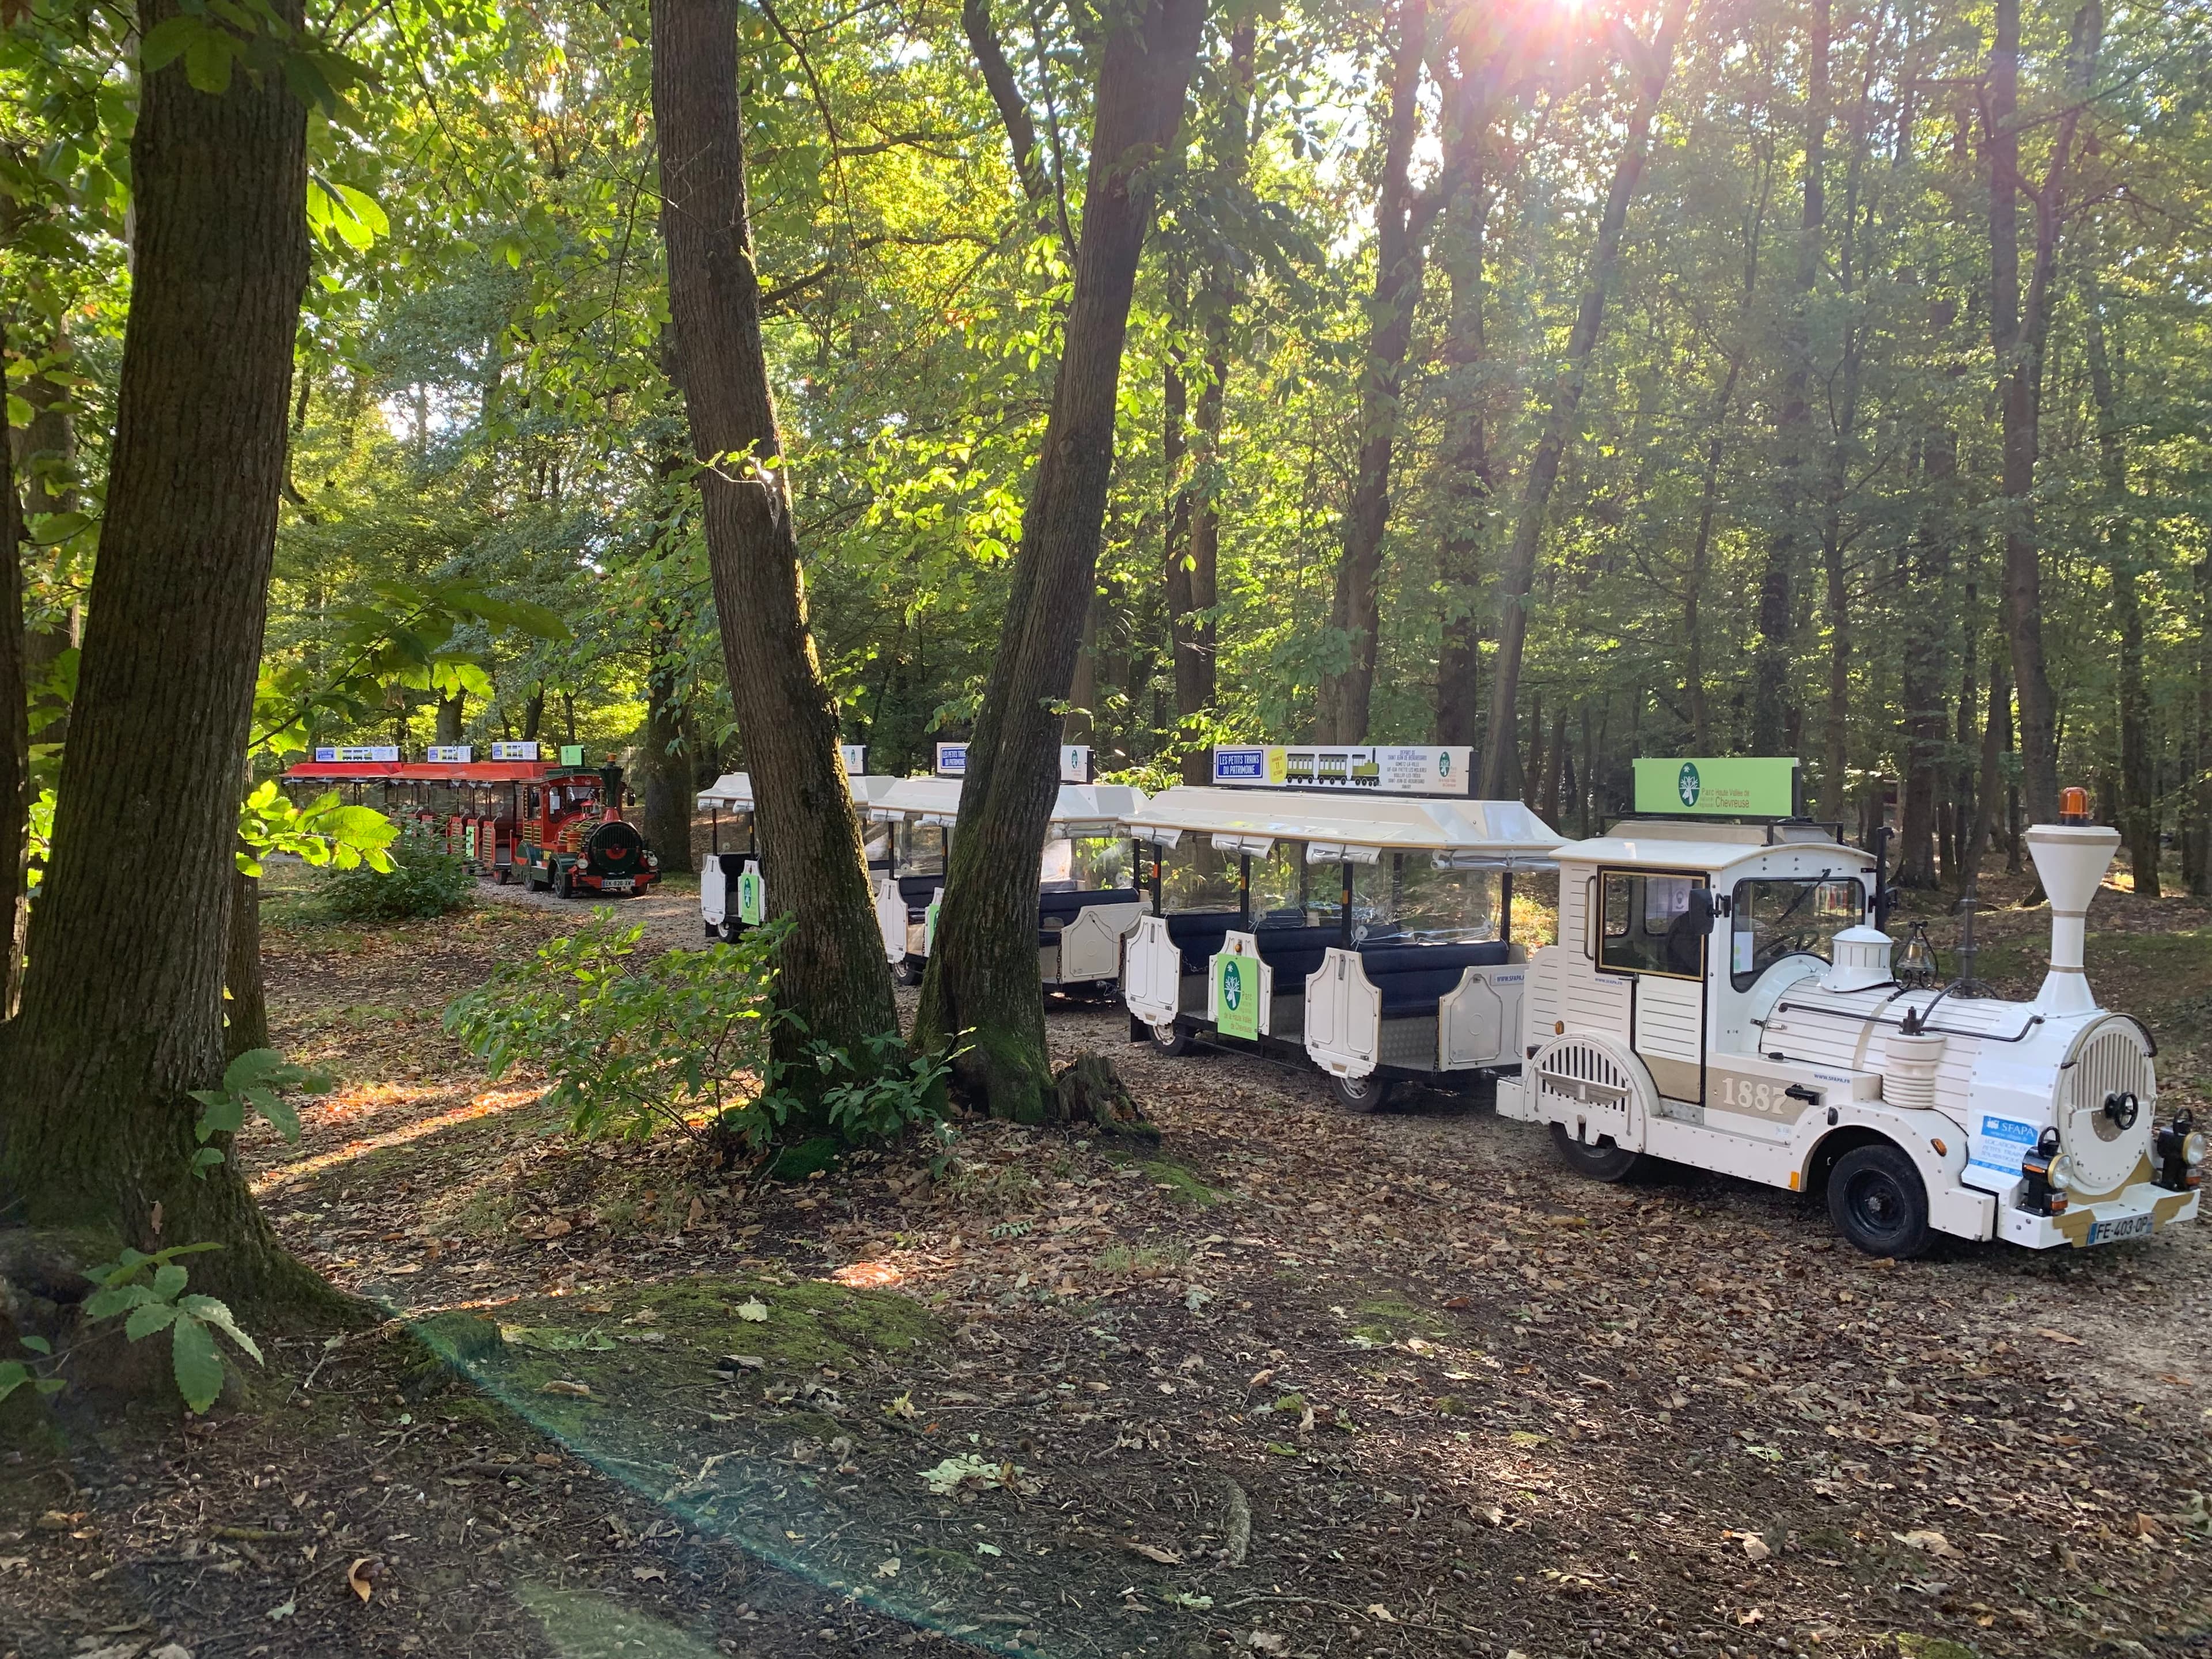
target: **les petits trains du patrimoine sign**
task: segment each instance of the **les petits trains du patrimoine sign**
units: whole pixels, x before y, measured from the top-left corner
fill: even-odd
[[[1382,793],[1468,797],[1473,793],[1473,749],[1468,746],[1254,744],[1216,746],[1212,754],[1212,782],[1218,785],[1265,787],[1372,789]]]

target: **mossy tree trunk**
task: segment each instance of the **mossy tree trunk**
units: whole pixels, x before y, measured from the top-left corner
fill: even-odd
[[[249,1303],[295,1299],[320,1285],[277,1245],[232,1160],[195,1179],[189,1170],[198,1107],[185,1091],[216,1083],[224,1069],[222,1004],[233,895],[238,798],[283,475],[285,421],[301,296],[307,274],[305,110],[281,75],[235,73],[220,95],[195,91],[180,61],[144,76],[131,153],[137,230],[109,483],[55,830],[53,859],[33,920],[20,1013],[0,1033],[0,1210],[28,1224],[90,1227],[143,1248],[206,1240],[226,1248],[194,1263],[192,1280]],[[177,11],[176,0],[149,0],[139,14],[146,33]],[[297,27],[297,2],[276,6]]]
[[[1060,705],[1068,690],[1096,571],[1113,457],[1119,375],[1138,259],[1152,216],[1157,169],[1175,138],[1205,19],[1206,0],[1156,0],[1123,15],[1102,46],[1091,157],[1072,296],[1045,441],[1028,503],[996,656],[973,736],[944,903],[916,1021],[916,1044],[935,1052],[969,1045],[953,1063],[956,1082],[995,1115],[1033,1121],[1045,1117],[1053,1087],[1046,1055],[1036,941],[1040,847],[1057,792]]]
[[[748,221],[735,0],[653,0],[653,102],[661,163],[663,236],[667,249],[676,367],[693,438],[720,630],[737,720],[755,783],[763,870],[769,908],[793,923],[780,961],[780,999],[805,1027],[780,1026],[777,1042],[787,1059],[811,1036],[860,1055],[866,1038],[896,1030],[890,980],[840,751],[837,712],[819,667],[810,629],[789,490],[761,336],[761,293]]]
[[[0,940],[6,958],[0,964],[0,1020],[15,1013],[20,988],[24,930],[27,919],[27,890],[29,807],[31,801],[26,676],[26,641],[23,621],[22,528],[9,443],[0,434],[0,811],[7,836],[0,855],[5,884],[5,935]],[[6,360],[4,326],[0,325],[0,361]]]

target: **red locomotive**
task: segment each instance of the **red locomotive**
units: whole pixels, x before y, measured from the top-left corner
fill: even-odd
[[[645,892],[659,877],[659,859],[648,848],[641,832],[620,816],[623,793],[622,768],[610,763],[595,773],[580,769],[556,769],[524,789],[520,837],[512,859],[530,889],[549,888],[565,899],[583,892],[625,895]]]

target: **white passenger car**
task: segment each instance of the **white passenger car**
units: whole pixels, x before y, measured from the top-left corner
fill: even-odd
[[[1563,840],[1519,802],[1398,797],[1352,789],[1176,786],[1124,819],[1145,848],[1152,905],[1126,943],[1123,981],[1133,1037],[1177,1054],[1194,1040],[1306,1055],[1328,1075],[1340,1100],[1356,1109],[1373,1109],[1405,1079],[1515,1071],[1519,1066],[1525,950],[1509,942],[1513,872],[1551,868],[1550,854]]]
[[[712,847],[700,872],[700,902],[705,937],[734,941],[746,927],[756,925],[766,915],[765,886],[761,875],[756,819],[756,800],[749,773],[726,773],[696,797],[697,809],[711,814]],[[867,823],[867,806],[902,780],[883,775],[848,773],[848,786],[854,804],[861,811],[871,871],[882,867],[887,857],[888,834]]]
[[[1061,783],[1041,856],[1037,948],[1041,981],[1048,989],[1109,989],[1119,975],[1121,939],[1145,910],[1145,899],[1133,881],[1133,849],[1121,820],[1146,800],[1142,790],[1121,785]],[[886,954],[902,980],[918,983],[931,950],[963,785],[957,776],[900,779],[870,805],[869,817],[887,831],[889,858],[877,881],[877,913]]]
[[[1529,965],[1521,1076],[1499,1083],[1500,1115],[1547,1124],[1567,1163],[1597,1179],[1618,1180],[1650,1156],[1797,1190],[1824,1191],[1833,1224],[1856,1246],[1876,1255],[1911,1256],[1936,1233],[2045,1248],[2139,1237],[2196,1215],[2205,1140],[2185,1114],[2158,1127],[2153,1038],[2137,1019],[2098,1006],[2082,972],[2083,920],[2118,837],[2087,822],[2032,827],[2026,838],[2054,911],[2050,973],[2033,1003],[1903,987],[1893,977],[1888,936],[1866,923],[1879,884],[1875,857],[1812,823],[1630,820],[1601,837],[1561,847],[1559,943],[1536,951]]]

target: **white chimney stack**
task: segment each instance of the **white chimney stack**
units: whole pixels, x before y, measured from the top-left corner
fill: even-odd
[[[2059,1014],[2089,1012],[2097,1006],[2083,973],[2086,911],[2120,842],[2118,831],[2109,827],[2087,824],[2037,824],[2027,829],[2025,838],[2053,911],[2049,972],[2033,1004],[2039,1013]]]

